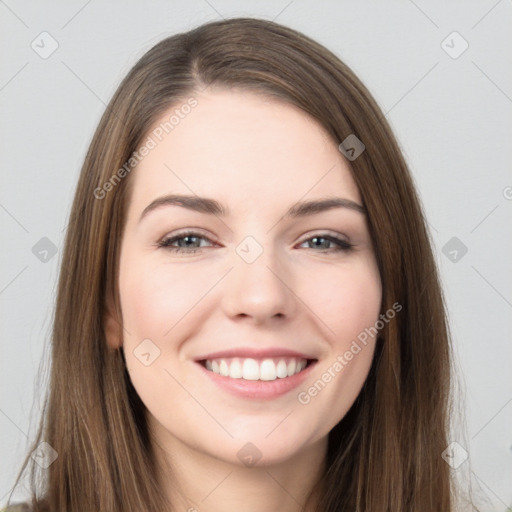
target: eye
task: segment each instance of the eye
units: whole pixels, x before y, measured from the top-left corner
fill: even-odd
[[[330,253],[333,252],[348,251],[352,249],[353,245],[346,241],[337,237],[331,235],[323,234],[318,234],[301,242],[301,245],[312,242],[314,247],[323,249],[323,251],[316,251],[319,252],[326,252]],[[335,244],[335,247],[333,249],[331,244]],[[331,246],[331,248],[325,246]]]
[[[160,247],[175,253],[184,253],[193,254],[205,246],[201,246],[201,241],[213,242],[201,233],[193,231],[186,231],[173,236],[162,239],[157,245]],[[318,234],[303,241],[300,245],[307,243],[311,245],[307,248],[322,249],[315,252],[320,252],[335,253],[343,251],[348,251],[352,249],[353,245],[346,241],[332,235],[322,234]]]
[[[176,235],[172,237],[165,238],[158,242],[158,247],[164,248],[172,252],[179,253],[183,252],[188,253],[195,253],[200,247],[194,245],[201,240],[207,240],[211,242],[207,237],[205,237],[200,233],[192,231],[188,231]],[[173,246],[174,242],[178,242],[178,246]]]

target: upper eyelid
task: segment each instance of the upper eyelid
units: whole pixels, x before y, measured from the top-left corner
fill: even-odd
[[[192,228],[186,229],[186,227],[183,231],[179,231],[175,233],[171,234],[166,234],[159,240],[164,241],[168,239],[179,238],[189,236],[197,236],[201,238],[204,238],[208,240],[213,242],[218,243],[215,237],[214,237],[202,232],[200,228]]]

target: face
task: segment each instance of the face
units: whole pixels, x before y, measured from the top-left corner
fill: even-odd
[[[326,440],[329,432],[343,417],[357,398],[368,373],[374,352],[375,338],[368,337],[363,345],[356,337],[377,322],[381,304],[381,282],[365,217],[360,194],[342,154],[321,126],[298,108],[251,93],[218,90],[196,95],[197,105],[159,142],[154,130],[149,135],[158,142],[132,172],[133,187],[121,248],[119,288],[124,331],[122,337],[109,339],[110,345],[122,344],[131,381],[148,410],[148,421],[161,446],[183,445],[205,455],[240,465],[251,458],[267,464],[286,461]],[[336,207],[299,210],[296,203],[328,199],[343,199]],[[170,196],[189,195],[194,201],[176,203]],[[178,106],[165,113],[154,127],[166,121]]]

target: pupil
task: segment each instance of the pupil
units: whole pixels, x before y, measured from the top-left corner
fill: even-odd
[[[195,236],[186,236],[185,238],[184,236],[185,245],[188,246],[188,242],[192,241],[190,240],[196,238]]]

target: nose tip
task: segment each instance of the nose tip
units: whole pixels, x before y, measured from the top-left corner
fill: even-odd
[[[252,318],[256,323],[260,324],[270,319],[283,318],[292,315],[294,310],[294,296],[287,282],[291,280],[289,273],[285,268],[270,251],[263,251],[254,259],[257,247],[252,241],[246,241],[242,248],[248,248],[243,256],[252,255],[250,264],[246,258],[240,256],[228,278],[223,299],[224,308],[227,314],[232,317]]]

